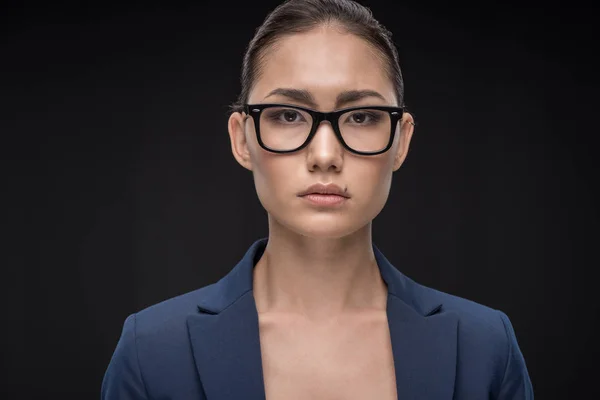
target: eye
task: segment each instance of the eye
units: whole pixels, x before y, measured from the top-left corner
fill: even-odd
[[[305,119],[303,115],[299,112],[293,109],[275,109],[268,113],[269,119],[275,122],[287,124],[303,122]]]
[[[282,112],[281,115],[286,122],[295,122],[299,116],[300,117],[302,116],[297,112],[293,110],[286,110]]]
[[[380,120],[380,116],[375,113],[363,110],[359,110],[351,113],[348,117],[347,122],[358,125],[364,125],[378,122]]]
[[[359,123],[364,123],[365,120],[369,118],[367,114],[365,113],[357,113],[359,112],[352,114],[351,117],[352,122]]]

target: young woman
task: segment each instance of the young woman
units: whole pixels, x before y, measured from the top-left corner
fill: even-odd
[[[268,214],[269,236],[256,241],[237,265],[217,283],[129,315],[102,385],[102,399],[379,399],[533,399],[532,386],[510,322],[504,313],[418,284],[399,272],[372,243],[372,221],[386,204],[393,174],[405,160],[414,129],[413,117],[404,109],[403,86],[397,55],[390,33],[373,18],[369,10],[350,0],[288,0],[275,9],[257,31],[244,57],[241,96],[233,107],[228,126],[234,159],[253,173],[257,195]]]

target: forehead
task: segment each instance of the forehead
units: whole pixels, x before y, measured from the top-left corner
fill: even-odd
[[[395,103],[395,94],[393,84],[387,74],[382,54],[363,39],[355,35],[330,26],[323,26],[307,32],[289,35],[279,38],[273,47],[266,52],[258,77],[250,94],[249,102],[261,102],[273,89],[282,88],[304,89],[312,94],[320,108],[331,108],[340,92],[351,90],[374,90],[383,95],[388,105]]]

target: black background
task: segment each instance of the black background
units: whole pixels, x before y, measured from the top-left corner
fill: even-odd
[[[0,91],[4,213],[2,281],[2,392],[12,398],[99,398],[101,380],[127,315],[157,302],[216,281],[231,269],[254,240],[267,235],[266,215],[255,194],[251,175],[232,158],[227,130],[227,107],[237,97],[242,54],[255,29],[278,1],[244,2],[109,5],[101,2],[75,6],[10,3],[3,6],[0,22]],[[470,5],[451,2],[442,7],[420,2],[363,1],[394,34],[405,79],[407,103],[419,122],[405,166],[396,173],[388,205],[374,222],[374,242],[402,272],[422,283],[505,311],[512,320],[538,399],[597,398],[598,310],[596,288],[598,208],[596,155],[598,79],[592,5],[510,2]]]

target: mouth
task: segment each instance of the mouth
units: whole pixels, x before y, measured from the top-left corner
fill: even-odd
[[[297,194],[299,196],[303,196],[315,194],[318,195],[333,195],[340,196],[346,198],[350,197],[347,192],[347,188],[343,189],[339,186],[333,183],[326,184],[318,183],[310,186],[303,191]]]
[[[322,184],[324,183],[318,183],[310,186],[306,189],[297,195],[314,205],[323,206],[336,206],[345,203],[351,196],[347,193],[347,189],[343,189],[334,183]]]
[[[310,193],[309,193],[300,197],[315,205],[322,206],[336,206],[345,203],[349,198],[335,194]]]

